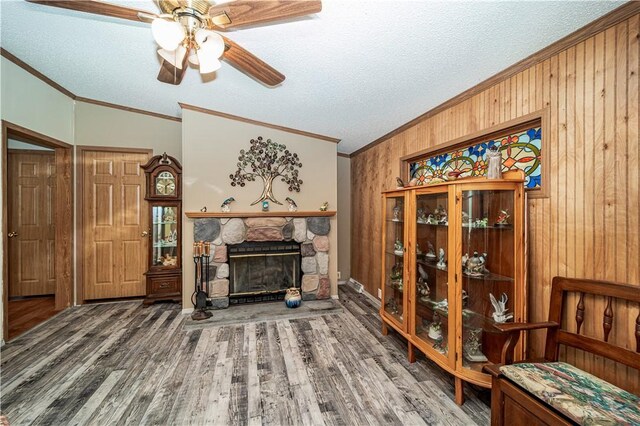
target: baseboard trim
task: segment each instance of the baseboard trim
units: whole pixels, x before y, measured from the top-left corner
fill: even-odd
[[[191,314],[194,310],[194,308],[183,308],[181,312],[182,315],[187,315]]]
[[[351,277],[347,283],[349,285],[353,288],[358,292],[362,294],[370,300],[376,307],[380,308],[381,306],[381,301],[377,298],[372,295],[364,289],[364,285],[356,280],[352,278]]]

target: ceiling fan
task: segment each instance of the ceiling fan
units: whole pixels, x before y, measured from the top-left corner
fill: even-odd
[[[151,23],[153,36],[160,47],[158,53],[162,59],[158,80],[162,82],[177,85],[181,83],[188,62],[199,67],[202,74],[213,72],[221,67],[219,59],[224,59],[246,74],[269,86],[276,86],[284,81],[285,76],[266,63],[231,40],[223,36],[218,32],[247,25],[270,22],[320,12],[322,8],[321,0],[237,0],[217,5],[207,0],[155,0],[162,13],[158,14],[98,1],[88,0],[26,0],[33,3],[119,18]]]

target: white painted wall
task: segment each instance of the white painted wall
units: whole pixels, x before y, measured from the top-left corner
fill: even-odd
[[[37,132],[70,144],[74,144],[74,101],[70,98],[3,57],[1,57],[1,87],[2,119]]]
[[[237,200],[232,205],[232,211],[260,211],[261,205],[250,206],[251,202],[258,198],[262,190],[262,182],[250,182],[243,188],[230,186],[229,175],[235,172],[240,149],[248,149],[250,140],[261,136],[286,145],[289,150],[298,154],[303,165],[300,171],[300,177],[303,181],[300,193],[290,193],[285,184],[278,180],[274,185],[274,196],[286,205],[280,206],[270,203],[270,211],[287,211],[285,197],[289,196],[295,200],[300,210],[318,210],[323,201],[328,201],[330,210],[337,210],[337,147],[335,143],[256,125],[189,110],[183,108],[182,137],[183,180],[183,211],[199,211],[205,204],[209,211],[219,211],[221,203],[231,195]],[[183,217],[183,308],[192,308],[190,298],[194,288],[194,265],[190,260],[193,241],[193,220]],[[330,246],[330,276],[332,284],[331,295],[337,294],[338,218],[334,216],[331,220]]]
[[[350,231],[351,229],[351,162],[350,158],[342,157],[337,157],[337,187],[338,207],[337,211],[338,223],[338,269],[341,275],[341,280],[348,280],[351,274],[350,265],[351,241]]]
[[[154,155],[158,155],[164,152],[181,160],[181,123],[176,121],[85,102],[77,101],[75,107],[75,139],[76,145],[113,147],[148,148],[153,149]]]

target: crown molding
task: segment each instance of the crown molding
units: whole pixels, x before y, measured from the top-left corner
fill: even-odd
[[[353,157],[372,148],[396,135],[437,114],[460,103],[524,70],[536,65],[565,50],[617,24],[626,20],[640,12],[640,1],[632,0],[559,40],[490,77],[473,87],[461,93],[375,140],[351,153],[349,157]]]
[[[154,117],[178,122],[182,122],[182,118],[173,116],[140,109],[111,103],[88,98],[81,97],[77,97],[74,99],[78,102],[80,102],[97,105],[110,108],[115,109],[146,115]]]
[[[251,119],[217,111],[191,105],[184,103],[179,103],[181,108],[190,110],[206,114],[220,117],[242,122],[257,125],[287,132],[334,143],[339,143],[341,139],[338,139],[322,135],[291,128],[263,122]]]
[[[76,99],[76,95],[59,84],[37,70],[31,66],[3,48],[0,48],[0,55],[32,75],[39,79],[53,88],[72,99]]]
[[[350,154],[339,152],[338,151],[337,156],[346,158],[350,158]]]

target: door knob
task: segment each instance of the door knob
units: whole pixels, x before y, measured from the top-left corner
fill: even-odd
[[[141,234],[142,237],[147,237],[149,234],[149,232],[147,231],[143,231]]]
[[[9,238],[17,237],[18,235],[18,233],[16,232],[9,232],[8,235]]]

